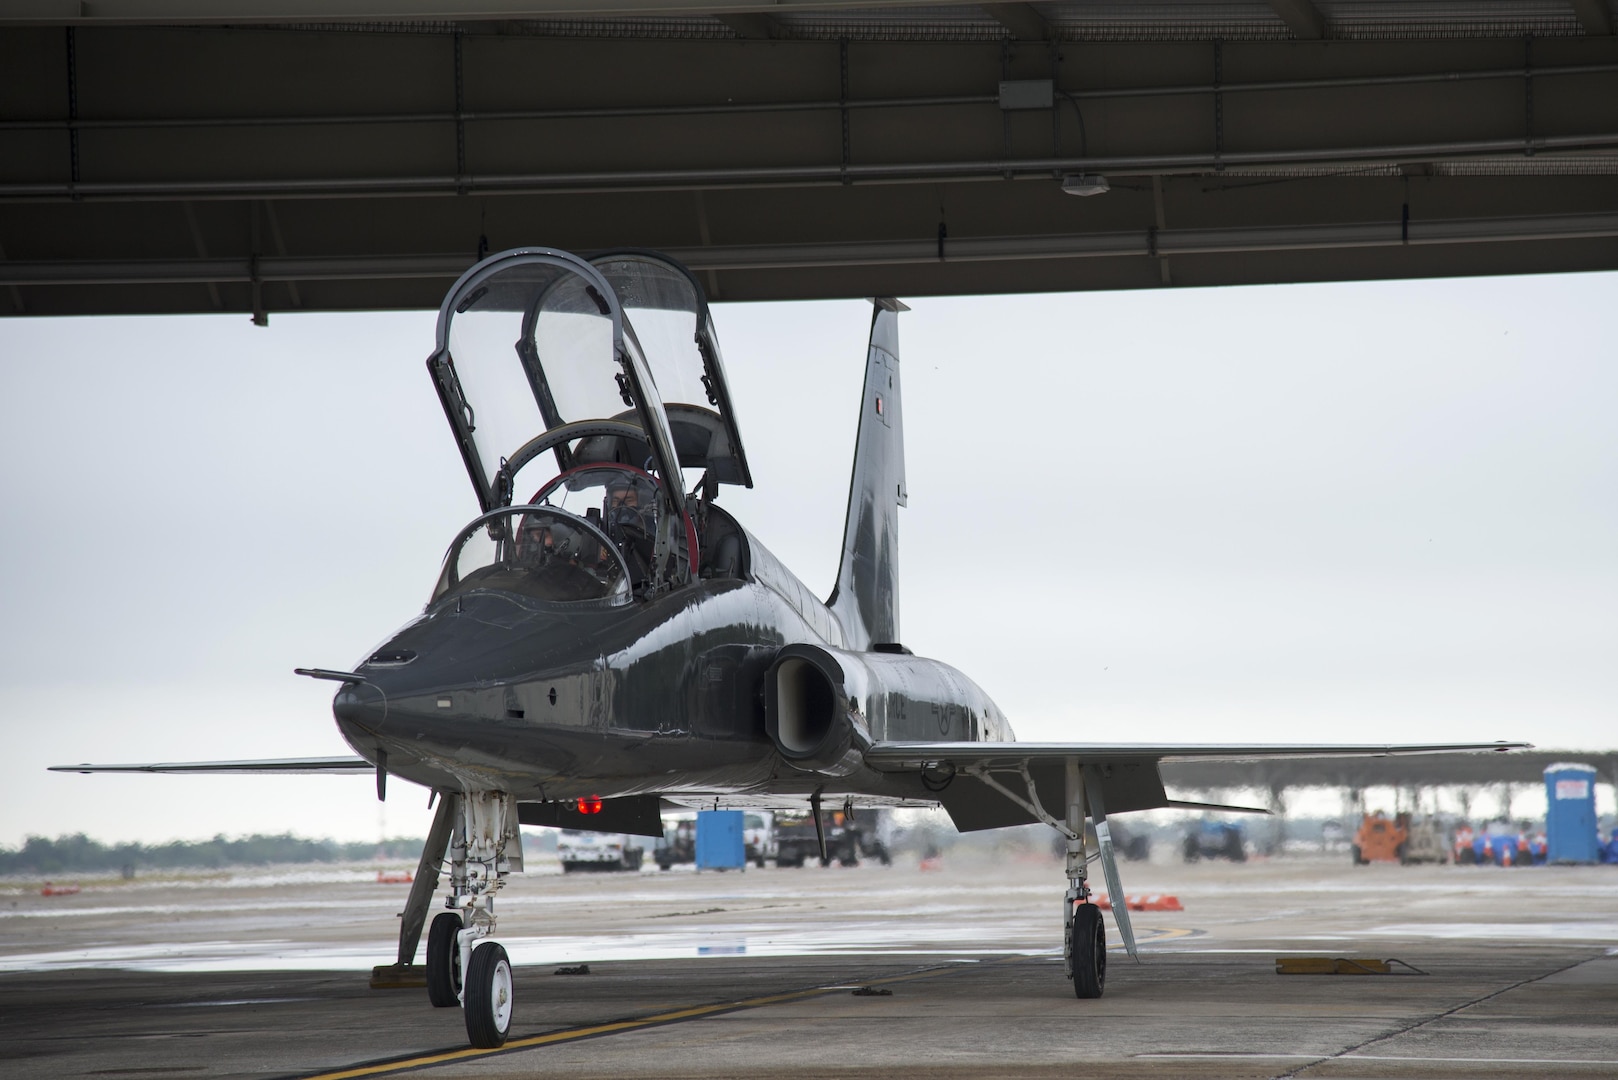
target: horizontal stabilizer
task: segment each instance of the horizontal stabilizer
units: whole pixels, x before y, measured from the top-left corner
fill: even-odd
[[[157,763],[60,765],[49,767],[49,771],[89,773],[98,772],[133,773],[238,773],[305,774],[338,773],[358,774],[374,772],[376,766],[362,758],[351,756],[345,757],[295,758],[194,762],[161,762]]]

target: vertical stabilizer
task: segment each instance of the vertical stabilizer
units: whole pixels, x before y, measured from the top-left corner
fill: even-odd
[[[844,629],[846,647],[863,650],[877,645],[899,642],[899,609],[897,508],[907,503],[897,327],[898,312],[909,309],[891,297],[875,299],[840,566],[836,586],[828,603]]]

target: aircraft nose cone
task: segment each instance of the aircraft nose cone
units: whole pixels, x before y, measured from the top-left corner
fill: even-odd
[[[352,733],[378,734],[385,723],[388,711],[386,697],[380,689],[369,683],[345,683],[338,692],[333,702],[333,712],[340,728],[347,737]]]

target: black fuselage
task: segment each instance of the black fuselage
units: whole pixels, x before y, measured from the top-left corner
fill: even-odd
[[[898,653],[841,653],[837,621],[796,579],[773,581],[727,578],[698,580],[677,589],[615,606],[551,602],[509,591],[473,590],[441,598],[357,669],[366,681],[344,685],[333,704],[339,727],[356,752],[402,778],[441,790],[501,790],[528,802],[639,795],[860,793],[902,799],[926,797],[912,782],[858,767],[839,770],[834,761],[790,761],[771,732],[764,688],[783,646],[800,645],[839,660],[852,705],[842,707],[853,749],[876,740],[969,740],[1006,734],[1000,712],[967,677],[939,662]],[[753,540],[754,562],[782,570]]]

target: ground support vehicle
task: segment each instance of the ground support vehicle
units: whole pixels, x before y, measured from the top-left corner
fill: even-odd
[[[626,834],[563,830],[559,836],[557,852],[564,873],[583,871],[637,871],[641,868],[645,850]]]
[[[1238,823],[1205,820],[1194,825],[1184,840],[1183,849],[1184,860],[1190,864],[1204,858],[1224,858],[1234,862],[1244,862],[1247,858],[1244,829]]]
[[[774,821],[777,847],[775,862],[778,867],[800,867],[810,860],[820,860],[823,866],[835,861],[844,866],[858,865],[860,853],[860,835],[858,826],[846,820],[842,811],[825,814],[823,823],[826,856],[822,859],[817,831],[813,816],[808,814],[778,814]]]
[[[657,845],[653,853],[653,858],[660,870],[667,871],[675,864],[695,863],[695,817],[682,817],[665,823],[664,837]]]
[[[1351,850],[1354,864],[1363,865],[1372,862],[1400,862],[1404,860],[1406,842],[1408,838],[1408,815],[1400,814],[1396,819],[1389,819],[1385,814],[1378,812],[1364,817],[1355,837]]]
[[[748,811],[744,817],[744,840],[746,860],[762,870],[768,862],[778,858],[778,843],[776,837],[774,814],[767,811]]]
[[[1440,821],[1435,816],[1429,816],[1420,821],[1412,821],[1409,814],[1400,814],[1397,820],[1405,825],[1408,834],[1399,860],[1405,864],[1433,863],[1442,864],[1449,862],[1449,847],[1446,841],[1445,831]]]

